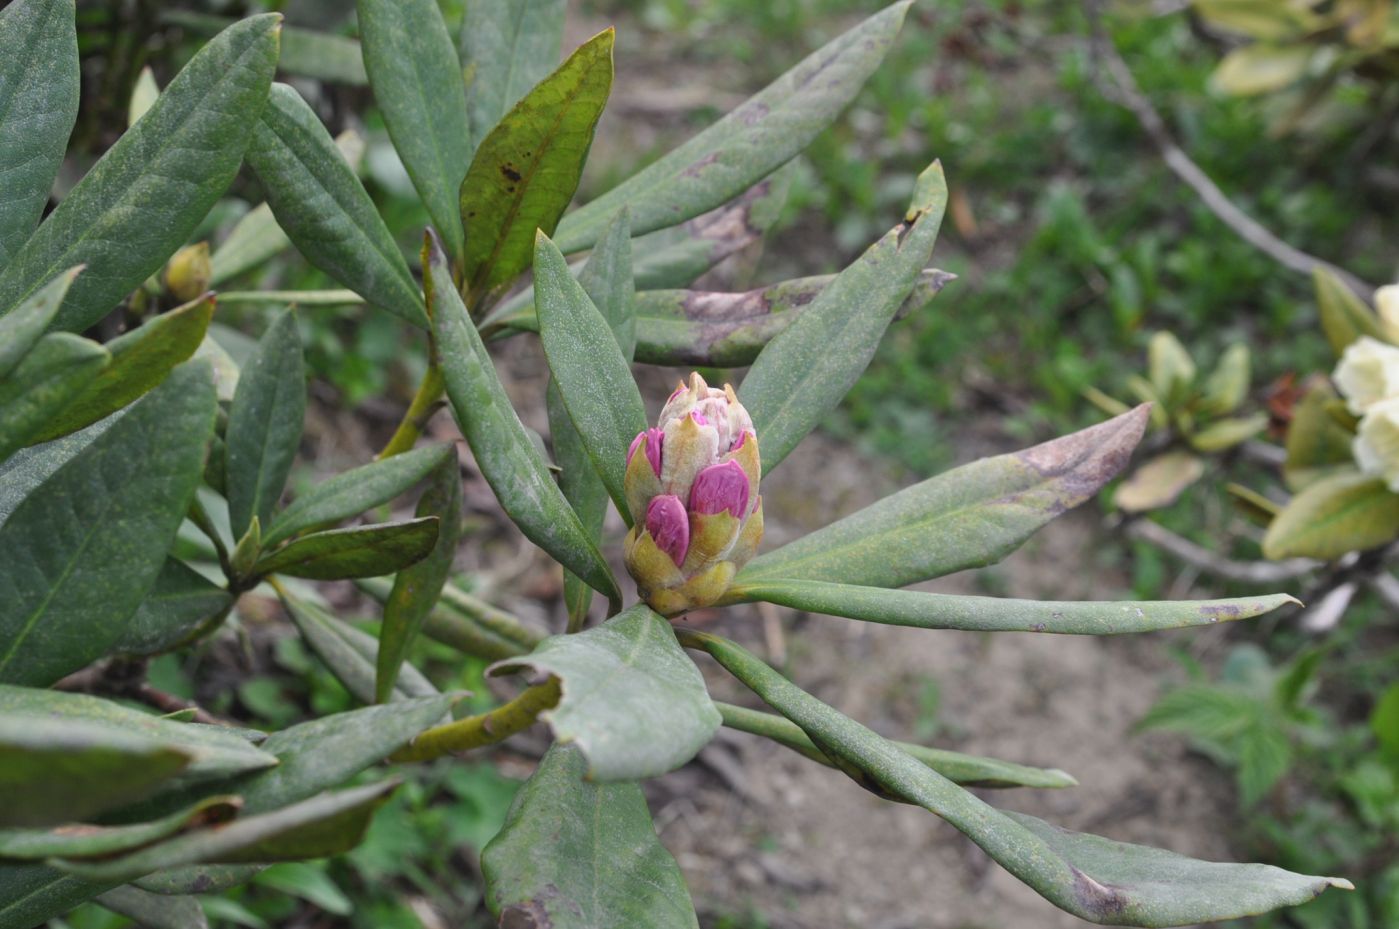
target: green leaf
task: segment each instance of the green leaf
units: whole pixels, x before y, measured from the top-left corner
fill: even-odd
[[[705,650],[779,712],[800,726],[825,753],[870,778],[882,792],[935,813],[967,836],[1007,870],[1061,909],[1092,922],[1151,927],[1184,925],[1240,917],[1309,901],[1328,887],[1352,888],[1344,879],[1298,875],[1270,866],[1197,861],[1169,852],[1064,830],[1026,815],[997,810],[947,780],[887,740],[806,693],[736,644],[706,634],[687,633],[688,640]]]
[[[439,529],[433,550],[419,562],[399,572],[385,605],[376,662],[374,697],[376,702],[385,702],[393,689],[406,655],[439,597],[453,567],[462,521],[462,478],[454,455],[441,463],[434,473],[417,506],[416,516],[438,518]]]
[[[205,449],[213,431],[216,403],[211,373],[207,363],[186,363],[18,504],[0,531],[0,625],[0,681],[45,685],[105,654],[121,638],[128,621],[155,580],[201,478]]]
[[[1268,426],[1270,418],[1267,412],[1259,412],[1245,417],[1229,417],[1216,420],[1189,436],[1190,445],[1197,450],[1207,454],[1221,452],[1234,447],[1256,436]]]
[[[147,65],[140,70],[128,101],[127,120],[127,128],[136,123],[150,108],[159,96],[160,90],[151,67]]]
[[[635,352],[636,342],[635,302],[636,296],[632,265],[632,245],[629,211],[624,207],[613,217],[596,244],[578,276],[578,283],[606,322],[626,361],[630,362]]]
[[[909,0],[904,0],[881,11],[812,54],[752,98],[683,145],[564,219],[554,239],[565,254],[585,248],[594,243],[609,218],[624,204],[630,206],[634,235],[674,225],[721,205],[801,152],[850,102],[890,48],[908,9]]]
[[[267,201],[279,225],[310,263],[379,307],[418,327],[426,327],[423,301],[402,254],[365,189],[312,110],[291,86],[274,84],[246,157],[263,186]]]
[[[30,236],[48,200],[78,113],[80,81],[74,0],[16,0],[0,12],[0,122],[6,129],[0,148],[0,176],[5,179],[5,196],[0,199],[0,270]]]
[[[1382,752],[1393,759],[1399,759],[1399,682],[1388,687],[1379,697],[1370,718],[1370,724]]]
[[[471,159],[472,145],[462,73],[455,47],[436,0],[356,0],[365,69],[395,149],[454,260],[461,260],[464,240],[458,202],[459,191]]]
[[[296,627],[311,648],[355,698],[365,703],[388,702],[389,696],[400,700],[412,697],[410,675],[405,674],[403,686],[390,689],[392,693],[377,701],[375,692],[377,644],[368,635],[368,649],[361,649],[349,633],[360,634],[357,630],[315,605],[282,592],[282,600]],[[436,694],[436,690],[428,684],[428,693],[417,693],[421,696]]]
[[[533,87],[549,75],[559,61],[565,16],[565,0],[472,0],[466,7],[460,33],[461,60],[466,77],[468,107],[473,138],[484,138],[510,109]]]
[[[224,611],[233,601],[231,594],[175,558],[166,558],[153,586],[139,605],[113,649],[123,654],[151,655],[166,651],[179,644],[201,624]]]
[[[329,526],[383,504],[404,493],[447,462],[455,463],[455,451],[452,446],[440,444],[416,449],[358,467],[320,482],[297,498],[277,515],[262,537],[264,546],[269,547],[306,530]]]
[[[551,234],[576,190],[598,119],[607,101],[612,81],[613,30],[608,28],[579,47],[557,70],[522,98],[480,144],[460,189],[460,215],[468,233],[463,270],[475,306],[496,288],[511,281],[529,265],[537,231]]]
[[[527,537],[613,602],[620,603],[620,592],[605,560],[550,475],[542,455],[525,430],[495,372],[492,361],[455,288],[440,249],[432,249],[429,262],[429,288],[435,346],[453,413],[475,456],[479,467],[506,512]]]
[[[1321,325],[1326,338],[1336,355],[1340,356],[1349,345],[1362,336],[1368,335],[1381,341],[1388,341],[1374,311],[1331,272],[1318,268],[1312,273]]]
[[[261,872],[264,866],[259,864],[203,864],[164,869],[145,876],[133,882],[133,886],[164,896],[199,894],[215,895],[249,881]],[[212,900],[227,899],[210,896],[203,898],[207,906]]]
[[[1154,456],[1137,466],[1117,488],[1113,495],[1113,504],[1119,509],[1129,513],[1140,513],[1168,506],[1178,500],[1183,492],[1197,482],[1205,474],[1205,463],[1200,457],[1184,449],[1177,448]]]
[[[165,868],[202,863],[261,863],[322,857],[342,853],[358,844],[368,826],[370,818],[399,782],[389,780],[378,783],[324,794],[259,815],[244,816],[216,828],[197,829],[133,853],[102,861],[58,860],[56,865],[88,881],[129,881]]]
[[[772,339],[754,361],[738,392],[751,417],[759,439],[764,475],[770,472],[844,397],[870,362],[890,321],[915,288],[921,272],[930,259],[947,201],[947,188],[940,163],[934,162],[920,177],[904,222],[893,229],[825,287],[801,316]]]
[[[1173,409],[1185,402],[1191,391],[1197,372],[1193,360],[1175,335],[1167,331],[1159,331],[1151,337],[1148,348],[1148,377],[1156,396],[1161,398],[1164,406]]]
[[[435,516],[400,522],[328,530],[304,536],[261,558],[252,569],[257,576],[278,573],[319,580],[329,580],[387,575],[420,561],[433,551],[439,532],[439,521]]]
[[[53,857],[102,857],[135,849],[202,824],[223,822],[234,816],[242,804],[237,796],[226,795],[209,797],[165,817],[152,821],[120,826],[83,825],[75,828],[71,823],[48,829],[0,829],[0,857],[35,860],[41,860]]]
[[[317,30],[287,26],[282,31],[279,69],[289,74],[363,87],[369,82],[363,65],[360,43],[352,39]],[[213,35],[233,22],[231,18],[166,7],[160,13],[160,20],[178,26],[200,35]]]
[[[637,604],[601,625],[578,634],[546,638],[530,655],[497,663],[488,672],[495,675],[530,670],[559,677],[563,694],[557,706],[539,716],[550,724],[558,742],[576,743],[588,760],[589,778],[605,781],[632,780],[660,775],[686,763],[710,740],[721,722],[698,670],[678,646],[667,622],[643,604]]]
[[[319,909],[334,915],[349,916],[354,912],[354,903],[326,872],[325,867],[308,863],[286,862],[274,865],[259,873],[254,882],[259,886],[275,890],[283,894],[304,899]]]
[[[689,893],[677,864],[657,838],[644,795],[635,783],[593,784],[584,779],[588,765],[579,750],[556,744],[545,756],[532,777],[518,792],[502,829],[481,853],[487,905],[503,926],[549,926],[558,929],[596,929],[600,927],[645,926],[649,929],[697,929],[698,924]]]
[[[43,335],[56,314],[71,283],[82,269],[76,266],[63,273],[21,303],[14,311],[0,317],[0,383],[4,380],[24,358]]]
[[[0,717],[0,791],[7,800],[0,812],[0,826],[30,828],[80,820],[146,796],[190,764],[192,756],[179,748],[138,733],[127,733],[92,723],[37,714],[17,713]]]
[[[1009,631],[1091,635],[1138,633],[1252,618],[1297,600],[1286,594],[1207,601],[1163,601],[1087,602],[1043,601],[943,594],[829,583],[808,579],[793,581],[774,579],[757,584],[744,584],[730,590],[730,598],[765,601],[809,612],[917,628],[1000,632]]]
[[[0,316],[66,269],[84,263],[87,270],[73,282],[54,325],[65,330],[82,330],[95,322],[157,270],[185,242],[235,176],[250,136],[249,123],[264,105],[277,57],[280,15],[266,14],[235,23],[205,46],[184,67],[137,125],[126,132],[59,204],[0,273]]]
[[[647,428],[646,414],[640,393],[614,332],[577,280],[571,276],[562,255],[541,232],[536,248],[534,265],[536,298],[546,359],[565,406],[596,472],[602,479],[618,509],[630,526],[634,515],[628,512],[623,484],[628,448],[634,437]]]
[[[1215,89],[1232,96],[1252,96],[1279,91],[1300,80],[1308,72],[1315,50],[1307,43],[1277,46],[1263,43],[1251,43],[1234,49],[1224,56],[1209,79]]]
[[[20,447],[38,441],[48,425],[62,416],[65,409],[110,363],[111,357],[102,346],[73,334],[58,332],[44,336],[11,373],[0,382],[0,460],[4,460]]]
[[[79,880],[49,866],[26,862],[0,862],[0,929],[32,929],[115,886],[116,882],[95,884]]]
[[[298,448],[304,424],[306,397],[306,376],[301,342],[294,314],[288,310],[277,317],[264,334],[253,357],[241,368],[239,381],[229,412],[225,436],[226,450],[225,476],[231,526],[234,537],[241,537],[256,516],[260,524],[269,525]]]
[[[113,888],[96,899],[96,903],[116,913],[129,917],[146,929],[208,929],[209,923],[198,899],[192,895],[170,896],[153,894],[130,885]]]
[[[983,788],[1008,788],[1025,787],[1055,789],[1077,786],[1079,782],[1062,770],[1033,767],[905,742],[893,742],[896,746],[954,783]],[[769,738],[811,759],[830,766],[836,766],[797,725],[784,717],[723,703],[716,702],[725,726]]]
[[[1351,551],[1362,551],[1384,545],[1399,536],[1399,496],[1388,489],[1382,479],[1351,471],[1331,475],[1312,482],[1291,500],[1269,527],[1262,543],[1265,557],[1276,559],[1301,556],[1327,560],[1338,558]]]
[[[1143,407],[1090,428],[1021,451],[976,461],[921,482],[811,534],[754,559],[736,578],[735,584],[748,585],[779,578],[789,580],[809,579],[882,587],[898,587],[961,570],[991,564],[1008,555],[1049,520],[1090,498],[1126,465],[1146,426],[1147,408]]]
[[[1202,405],[1205,410],[1216,415],[1222,415],[1234,412],[1247,398],[1250,381],[1250,353],[1246,344],[1236,343],[1227,348],[1203,385]]]
[[[211,257],[212,265],[211,286],[217,286],[258,266],[291,246],[292,242],[278,224],[270,206],[264,203],[255,207],[239,219],[227,236],[215,249]]]
[[[1350,470],[1354,464],[1352,449],[1353,433],[1338,422],[1328,408],[1340,398],[1330,383],[1320,381],[1313,385],[1295,406],[1285,441],[1287,456],[1282,470],[1289,489],[1300,491],[1316,480],[1340,469]]]
[[[213,295],[210,294],[156,317],[134,330],[120,336],[103,346],[111,355],[111,362],[67,405],[62,413],[43,430],[36,441],[47,441],[80,429],[131,403],[163,381],[174,367],[190,358],[202,342],[215,308]]]

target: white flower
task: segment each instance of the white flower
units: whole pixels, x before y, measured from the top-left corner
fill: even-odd
[[[1399,493],[1399,397],[1395,397],[1371,405],[1361,419],[1352,448],[1354,457],[1361,470],[1367,474],[1383,478],[1390,490]]]
[[[1399,284],[1392,284],[1378,288],[1374,295],[1375,307],[1381,323],[1381,328],[1388,339],[1392,342],[1399,343]]]
[[[1362,336],[1346,348],[1333,374],[1333,379],[1346,400],[1349,410],[1357,416],[1363,415],[1370,406],[1380,401],[1399,395],[1399,349],[1369,336]]]

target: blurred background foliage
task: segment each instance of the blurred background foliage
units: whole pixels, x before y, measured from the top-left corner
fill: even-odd
[[[1294,381],[1331,366],[1309,279],[1281,267],[1236,236],[1169,171],[1132,113],[1103,95],[1091,43],[1093,6],[1038,0],[919,0],[892,54],[845,116],[793,167],[791,193],[756,277],[739,274],[727,284],[744,286],[839,269],[898,217],[918,171],[934,155],[945,163],[953,198],[935,261],[961,278],[926,309],[895,325],[828,432],[921,477],[988,450],[1078,427],[1101,417],[1083,395],[1092,388],[1125,397],[1155,331],[1170,330],[1204,366],[1238,343],[1251,353],[1253,409],[1281,410]],[[1393,616],[1377,602],[1358,600],[1322,643],[1285,621],[1266,619],[1235,632],[1238,645],[1220,671],[1179,655],[1187,685],[1164,700],[1142,725],[1180,730],[1237,779],[1242,853],[1300,871],[1351,875],[1364,890],[1270,917],[1259,925],[1369,929],[1399,926],[1399,652]],[[1103,10],[1105,29],[1183,149],[1239,205],[1284,241],[1380,284],[1399,271],[1399,88],[1382,28],[1359,62],[1346,48],[1354,36],[1332,26],[1285,34],[1285,42],[1307,44],[1310,64],[1262,88],[1240,76],[1240,50],[1282,42],[1219,22],[1218,7],[1254,9],[1259,3],[1120,0]],[[618,27],[616,92],[598,135],[598,157],[579,194],[590,198],[730,108],[822,41],[886,4],[878,0],[576,0],[566,47],[609,23]],[[358,851],[335,863],[275,866],[251,885],[208,904],[216,925],[418,927],[483,925],[473,885],[433,879],[445,869],[471,873],[482,842],[496,830],[516,784],[508,767],[445,761],[420,768]],[[130,90],[147,64],[163,85],[219,18],[278,8],[289,18],[283,61],[333,81],[295,77],[333,131],[353,127],[368,141],[362,173],[384,216],[409,251],[427,223],[346,43],[293,32],[353,38],[353,5],[329,0],[79,0],[85,88],[76,141],[96,156],[122,131]],[[212,712],[267,727],[349,707],[350,697],[289,637],[242,656],[158,661],[151,680],[172,693],[198,696]],[[299,316],[320,402],[348,410],[406,402],[424,362],[387,315],[328,308]],[[1154,518],[1179,533],[1238,557],[1258,558],[1257,533],[1242,530],[1224,486],[1258,466],[1228,455]],[[1137,542],[1110,546],[1140,597],[1174,597],[1194,581],[1156,548]],[[334,287],[290,255],[224,289]],[[439,686],[483,690],[480,665],[461,666],[421,645]],[[214,238],[261,196],[245,175],[200,234]],[[254,661],[275,675],[219,690],[220,666]],[[91,907],[70,917],[72,929],[113,928],[121,919]],[[711,912],[712,926],[761,927],[761,916]],[[1263,7],[1316,8],[1325,15],[1348,4],[1263,2]],[[219,311],[224,324],[261,310],[230,304]],[[1365,2],[1365,16],[1394,15],[1390,2]],[[460,22],[463,0],[442,0],[450,22]]]

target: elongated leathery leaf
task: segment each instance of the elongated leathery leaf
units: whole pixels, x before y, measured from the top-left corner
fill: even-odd
[[[114,888],[98,897],[96,901],[100,906],[130,918],[146,929],[208,929],[209,923],[198,899],[191,895],[168,896],[154,894],[130,885]]]
[[[198,829],[128,854],[101,861],[59,859],[59,867],[89,881],[130,881],[164,868],[201,863],[269,862],[320,857],[341,853],[357,845],[373,813],[399,782],[393,779],[383,782],[320,795],[265,813],[242,817],[216,828]]]
[[[689,141],[562,220],[555,241],[566,254],[589,246],[595,241],[610,216],[625,203],[631,208],[633,232],[639,234],[676,224],[722,204],[800,153],[850,102],[890,48],[908,8],[910,0],[900,0],[813,53],[762,91]]]
[[[127,654],[145,655],[158,653],[176,646],[202,623],[219,614],[232,603],[232,595],[177,559],[167,558],[154,584],[133,615],[121,637],[113,647],[115,651]]]
[[[16,0],[0,12],[0,123],[6,130],[0,145],[0,171],[5,193],[0,199],[0,270],[33,231],[46,203],[78,112],[80,80],[74,0]]]
[[[1334,274],[1318,267],[1313,273],[1313,279],[1320,322],[1327,340],[1335,354],[1339,356],[1353,342],[1362,336],[1385,340],[1385,336],[1378,317],[1372,309]]]
[[[436,516],[397,523],[389,523],[328,530],[304,536],[265,556],[257,562],[253,570],[258,575],[281,573],[299,577],[325,580],[380,576],[396,572],[425,558],[433,549],[439,534],[439,520]]]
[[[274,84],[246,157],[263,185],[267,201],[279,225],[308,261],[371,303],[421,328],[426,325],[422,299],[404,258],[365,189],[313,111],[291,86]]]
[[[356,6],[366,72],[395,148],[450,254],[459,261],[463,251],[463,232],[458,204],[459,192],[471,159],[472,145],[461,67],[437,0],[358,0]]]
[[[160,267],[189,236],[234,177],[250,137],[249,122],[263,107],[277,58],[280,15],[268,13],[233,24],[199,51],[173,80],[144,117],[114,144],[44,221],[0,274],[0,315],[67,268],[86,263],[86,270],[73,284],[54,325],[66,330],[80,330],[94,323]]]
[[[215,308],[213,294],[207,295],[156,317],[139,327],[114,339],[103,346],[111,355],[111,361],[65,408],[40,434],[35,441],[47,441],[83,428],[132,402],[161,382],[174,367],[192,356],[203,340]]]
[[[127,622],[154,581],[201,478],[206,445],[212,434],[216,405],[211,371],[206,363],[186,363],[19,504],[0,529],[0,665],[0,681],[45,685],[103,655],[121,636]]]
[[[658,775],[684,764],[710,740],[721,720],[709,698],[702,677],[677,644],[667,621],[640,603],[603,624],[576,635],[556,636],[545,640],[531,654],[495,664],[489,673],[500,674],[529,669],[559,677],[563,695],[557,707],[542,714],[560,742],[576,743],[589,761],[589,777],[606,781],[639,779]]]
[[[474,0],[466,6],[460,33],[461,60],[466,78],[468,108],[473,138],[482,139],[525,94],[552,71],[559,61],[565,14],[565,0]]]
[[[1316,480],[1295,496],[1269,526],[1262,543],[1266,557],[1277,559],[1300,556],[1324,559],[1338,558],[1350,551],[1359,551],[1384,545],[1399,535],[1399,496],[1390,491],[1382,479],[1350,469]]]
[[[623,482],[629,443],[647,427],[645,408],[623,352],[610,325],[570,273],[559,250],[541,232],[534,254],[536,302],[541,324],[541,337],[550,370],[558,385],[565,406],[591,460],[619,511],[631,524]]]
[[[20,362],[44,333],[57,312],[66,292],[81,268],[72,268],[59,276],[22,302],[14,311],[0,317],[0,382],[4,379]]]
[[[1149,409],[1143,406],[1096,426],[1014,453],[975,461],[909,487],[816,532],[756,558],[737,576],[737,585],[775,580],[817,580],[881,587],[898,587],[961,570],[994,563],[1015,549],[1052,518],[1090,498],[1125,465],[1145,428]]]
[[[686,632],[688,642],[707,651],[765,701],[802,728],[825,753],[870,777],[883,792],[939,815],[986,851],[992,858],[1055,905],[1090,922],[1147,927],[1178,926],[1240,917],[1308,901],[1329,887],[1351,888],[1344,879],[1298,875],[1271,866],[1198,861],[1164,851],[1063,830],[1026,815],[999,811],[955,785],[874,732],[809,695],[741,647],[715,636]]]
[[[363,65],[360,43],[352,39],[316,29],[288,26],[283,31],[278,69],[290,74],[363,87],[368,81]],[[213,35],[234,21],[227,17],[168,7],[160,11],[160,21],[181,27],[196,35]]]
[[[45,829],[0,829],[0,857],[39,860],[55,857],[96,857],[114,854],[140,847],[201,824],[223,822],[234,816],[242,804],[239,798],[231,795],[209,797],[168,816],[153,821],[121,826],[85,825],[77,830],[68,825]]]
[[[595,129],[611,88],[613,31],[609,28],[582,45],[552,74],[522,98],[480,144],[460,189],[460,214],[468,232],[464,268],[474,306],[493,289],[512,280],[529,265],[537,229],[551,234],[576,190]]]
[[[234,537],[241,537],[255,516],[262,525],[270,524],[272,512],[280,497],[296,453],[304,425],[306,398],[305,371],[301,342],[293,312],[283,312],[265,332],[252,359],[241,370],[225,433],[226,453],[225,471],[230,520]]]
[[[57,332],[43,337],[13,371],[0,382],[0,462],[22,446],[38,441],[48,425],[63,415],[64,409],[110,364],[111,356],[100,345],[70,333]]]
[[[391,592],[385,604],[379,648],[375,657],[376,665],[374,696],[377,702],[385,702],[393,689],[408,650],[439,597],[452,569],[460,534],[462,502],[461,476],[454,456],[439,465],[418,504],[416,514],[419,518],[434,517],[438,519],[439,530],[432,551],[419,562],[398,572]]]
[[[262,537],[264,546],[271,546],[308,529],[330,525],[383,504],[405,492],[449,460],[455,461],[455,451],[450,445],[435,445],[415,449],[347,471],[319,483],[297,498],[278,514]]]
[[[28,862],[0,862],[0,929],[31,929],[116,886],[118,882],[91,883],[83,881],[49,866]]]
[[[1038,632],[1063,634],[1104,635],[1144,632],[1252,618],[1297,600],[1286,594],[1204,601],[1064,602],[953,595],[828,583],[810,579],[787,581],[774,579],[734,589],[729,596],[770,602],[800,610],[894,625],[933,629]]]
[[[761,439],[763,472],[768,473],[842,400],[871,360],[887,326],[915,288],[921,272],[930,259],[947,201],[947,188],[940,163],[935,162],[920,175],[906,218],[826,286],[800,317],[771,340],[755,360],[738,391]]]
[[[375,687],[377,650],[371,637],[368,656],[346,634],[359,632],[314,604],[283,592],[281,599],[298,630],[311,649],[355,698],[365,703],[387,703],[390,697],[399,700],[407,699],[420,679],[415,677],[410,685],[406,679],[404,688],[393,687],[383,699],[376,699]],[[418,695],[437,694],[436,690],[429,685],[428,693]]]
[[[1078,782],[1063,770],[1039,768],[905,742],[894,742],[899,748],[955,783],[985,788],[1013,788],[1017,787],[1064,788],[1076,786]],[[716,702],[725,726],[771,739],[811,759],[827,765],[835,765],[797,725],[784,717],[723,703]]]
[[[620,594],[609,567],[549,473],[540,451],[528,436],[496,374],[490,358],[455,289],[443,255],[435,245],[430,248],[428,278],[435,347],[451,407],[485,477],[508,515],[528,538],[615,603],[620,603]]]
[[[586,760],[572,747],[556,745],[550,749],[531,778],[518,792],[501,831],[481,853],[488,906],[504,926],[551,926],[557,929],[597,929],[601,927],[645,926],[649,929],[695,929],[698,925],[689,893],[677,864],[658,840],[642,790],[634,783],[593,784],[585,780]]]

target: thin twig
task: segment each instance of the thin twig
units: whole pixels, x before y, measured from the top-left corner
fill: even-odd
[[[1323,563],[1312,559],[1296,558],[1273,562],[1269,561],[1243,562],[1225,558],[1195,543],[1148,519],[1136,519],[1127,524],[1126,532],[1129,537],[1147,542],[1209,575],[1230,581],[1254,584],[1275,584],[1307,575],[1322,567]]]
[[[1142,91],[1103,25],[1099,0],[1093,0],[1087,6],[1092,28],[1089,50],[1094,62],[1093,81],[1105,98],[1130,110],[1154,144],[1168,167],[1199,196],[1204,205],[1244,240],[1289,270],[1309,275],[1320,268],[1333,274],[1362,299],[1369,300],[1376,288],[1345,269],[1296,248],[1283,241],[1237,206],[1201,168],[1176,144],[1164,120]]]

